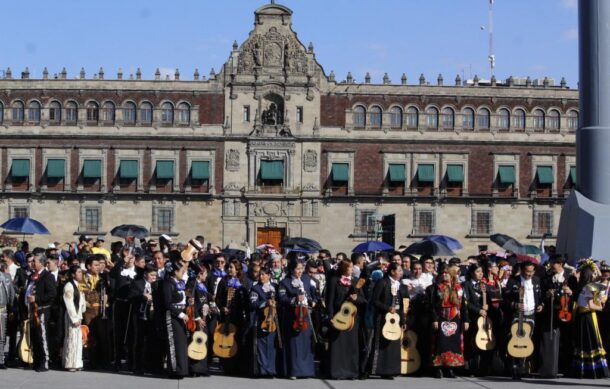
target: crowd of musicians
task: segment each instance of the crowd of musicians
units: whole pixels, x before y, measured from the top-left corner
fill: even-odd
[[[207,375],[212,371],[234,376],[303,378],[316,376],[337,379],[391,378],[403,374],[453,378],[457,375],[508,375],[517,380],[524,376],[602,378],[609,376],[604,345],[610,347],[610,304],[606,305],[610,279],[610,266],[586,259],[573,268],[559,255],[552,255],[544,265],[484,251],[465,260],[407,256],[398,252],[348,255],[321,250],[315,254],[299,252],[280,253],[267,246],[245,256],[235,252],[220,252],[199,237],[186,244],[177,244],[164,235],[157,241],[128,238],[105,249],[103,238],[81,237],[79,244],[30,249],[23,241],[18,251],[4,250],[0,262],[0,367],[26,367],[41,372],[53,368],[71,370],[109,370],[175,377]]]

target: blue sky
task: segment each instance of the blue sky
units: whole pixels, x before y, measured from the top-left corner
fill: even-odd
[[[51,74],[60,72],[65,65],[71,79],[84,67],[89,78],[103,65],[107,78],[114,78],[120,66],[126,75],[141,67],[145,78],[152,78],[156,67],[167,73],[178,67],[184,79],[191,79],[195,67],[206,76],[212,67],[218,70],[228,57],[233,41],[244,42],[253,26],[253,10],[269,1],[259,0],[96,0],[32,0],[3,2],[0,14],[0,70],[10,66],[15,77],[28,65],[33,77],[39,78],[45,65]],[[488,0],[284,0],[279,2],[294,10],[293,27],[304,44],[314,43],[317,58],[327,72],[334,70],[339,81],[351,70],[357,82],[362,81],[366,72],[370,72],[374,82],[380,82],[386,71],[393,82],[399,82],[403,72],[407,74],[410,83],[416,83],[421,73],[433,82],[441,72],[447,82],[452,83],[456,75],[488,77],[488,34],[480,28],[488,25]],[[501,80],[511,76],[551,77],[558,81],[565,75],[569,86],[576,87],[578,74],[577,41],[577,0],[495,0],[495,51],[497,58],[496,77]]]

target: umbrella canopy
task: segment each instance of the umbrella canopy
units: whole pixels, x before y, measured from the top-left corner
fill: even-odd
[[[495,234],[490,236],[490,240],[495,243],[499,246],[506,250],[513,252],[513,253],[524,254],[525,252],[524,246],[515,239],[507,235],[503,234]]]
[[[375,252],[380,251],[393,250],[393,246],[390,245],[384,242],[376,241],[368,241],[357,245],[352,251],[354,253]]]
[[[521,263],[522,262],[531,262],[537,265],[539,264],[539,260],[536,258],[526,255],[517,254],[516,256],[517,262]]]
[[[452,250],[458,250],[463,249],[463,245],[456,239],[448,236],[442,235],[429,235],[424,238],[424,240],[429,240],[439,242],[450,248]]]
[[[541,252],[540,248],[534,245],[525,245],[523,246],[524,250],[524,254],[531,255],[541,255],[542,252]]]
[[[23,233],[24,234],[51,234],[48,230],[43,224],[36,220],[27,217],[25,218],[14,218],[10,219],[1,225],[0,226],[2,228],[10,231]]]
[[[114,227],[110,232],[112,236],[120,237],[126,239],[129,235],[137,239],[141,239],[150,236],[149,230],[144,227],[139,225],[128,224],[125,224]]]
[[[226,255],[230,258],[235,258],[241,261],[245,260],[246,256],[246,252],[242,250],[238,249],[228,248],[224,248],[221,252]]]
[[[304,250],[308,250],[310,252],[317,252],[322,250],[322,246],[316,241],[311,239],[300,237],[284,237],[280,243],[280,247],[287,249],[295,249],[299,248]]]
[[[417,254],[421,255],[442,256],[455,256],[455,253],[448,247],[444,244],[439,242],[424,239],[424,240],[419,241],[412,244],[401,253],[407,255]]]

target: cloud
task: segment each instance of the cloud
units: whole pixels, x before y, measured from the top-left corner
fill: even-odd
[[[578,5],[578,0],[561,0],[561,3],[562,7],[569,9],[576,9]]]
[[[567,41],[575,41],[577,40],[579,35],[578,28],[574,27],[564,31],[562,34],[564,40]]]

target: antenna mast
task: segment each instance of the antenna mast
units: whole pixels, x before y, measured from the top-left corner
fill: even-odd
[[[493,40],[493,28],[494,30],[493,21],[493,7],[495,0],[489,0],[489,53],[488,58],[490,66],[490,80],[494,75],[494,71],[496,62],[496,58],[494,53]]]

